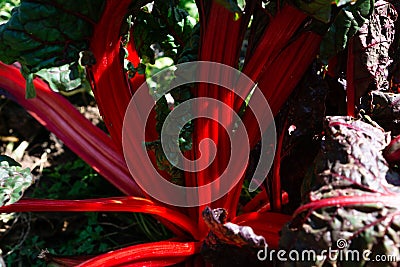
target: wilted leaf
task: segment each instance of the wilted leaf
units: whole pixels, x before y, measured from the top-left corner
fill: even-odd
[[[362,108],[364,108],[366,112],[386,130],[391,131],[392,135],[400,135],[400,125],[399,127],[400,119],[400,94],[390,93],[376,90],[371,92],[363,98],[363,104]]]
[[[370,250],[369,258],[373,259],[374,255],[392,255],[398,258],[400,241],[398,237],[400,232],[399,188],[391,185],[386,180],[389,170],[382,153],[391,137],[380,128],[365,122],[347,117],[328,117],[325,122],[325,140],[322,146],[321,152],[317,158],[314,170],[306,177],[303,191],[305,202],[295,213],[293,220],[283,228],[280,245],[283,249],[301,251],[308,249],[313,251],[318,255],[324,250],[332,249],[344,253],[358,251],[360,257],[352,259],[334,258],[316,258],[301,262],[285,262],[283,266],[374,266],[373,261],[369,262],[361,256],[364,250]],[[397,261],[387,262],[385,266],[397,266]]]
[[[204,221],[210,230],[203,244],[201,253],[205,259],[213,264],[213,266],[244,266],[244,264],[248,264],[250,266],[264,266],[264,262],[259,261],[257,257],[257,253],[260,249],[264,249],[267,245],[264,237],[259,235],[255,234],[252,228],[248,226],[240,226],[230,222],[226,222],[227,214],[226,210],[221,208],[213,209],[206,207],[202,214]]]
[[[255,234],[251,227],[245,226],[240,226],[226,221],[227,215],[227,211],[221,208],[217,209],[212,209],[207,206],[203,213],[203,218],[205,222],[210,229],[210,231],[213,235],[217,237],[218,241],[224,243],[239,246],[248,246],[258,248],[263,248],[267,245],[264,237]]]
[[[363,96],[367,92],[371,90],[378,90],[389,91],[388,73],[389,67],[393,61],[391,57],[393,55],[392,50],[392,46],[396,31],[395,23],[397,19],[398,15],[392,4],[382,0],[378,0],[375,4],[374,12],[366,22],[361,27],[355,36],[354,48],[353,51],[355,60],[354,65],[354,79],[358,82],[354,85],[358,96]]]

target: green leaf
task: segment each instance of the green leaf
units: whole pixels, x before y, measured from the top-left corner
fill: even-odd
[[[3,206],[12,204],[19,200],[22,196],[24,191],[33,183],[33,178],[28,168],[23,169],[19,166],[10,166],[7,160],[0,162],[0,206]]]
[[[330,1],[323,0],[311,1],[298,0],[294,2],[298,8],[317,19],[324,22],[324,23],[328,23],[330,21],[331,17],[331,5]]]
[[[0,60],[7,64],[13,63],[16,61],[20,62],[29,72],[34,73],[41,69],[64,65],[64,64],[78,60],[78,55],[80,51],[87,49],[89,40],[92,34],[94,24],[99,18],[101,14],[104,1],[99,0],[77,1],[65,1],[57,0],[53,1],[43,0],[34,1],[26,0],[21,2],[20,6],[14,9],[11,18],[7,23],[0,25]]]
[[[99,18],[101,14],[104,1],[100,0],[74,1],[66,1],[57,0],[53,1],[43,0],[34,1],[28,0],[24,0],[18,7],[14,8],[10,19],[5,23],[0,26],[0,60],[7,64],[11,64],[17,61],[22,64],[22,73],[26,80],[26,98],[32,98],[36,96],[33,84],[34,74],[43,69],[49,69],[38,74],[46,79],[54,90],[66,91],[77,88],[81,83],[81,79],[72,78],[71,73],[63,67],[69,63],[78,61],[80,51],[86,50],[89,45],[89,40],[92,34],[94,25]],[[51,69],[54,67],[61,67],[58,69]]]
[[[57,91],[70,91],[76,89],[86,82],[84,68],[77,64],[68,64],[58,67],[54,67],[47,69],[43,69],[35,74],[39,76],[48,82],[52,90]]]
[[[243,12],[236,0],[216,0],[217,4],[218,3],[227,9],[235,14],[235,19],[239,19],[241,15]]]
[[[326,0],[295,0],[295,4],[298,8],[312,16],[317,19],[325,23],[327,23],[331,20],[332,4],[332,3],[336,4],[336,6],[340,7],[346,5],[349,7],[353,5],[357,2],[357,3],[362,2],[366,2],[362,0],[336,0],[332,1]]]
[[[374,0],[359,0],[356,4],[347,6],[341,9],[335,19],[333,23],[328,30],[321,43],[320,50],[321,60],[325,63],[334,55],[343,50],[347,45],[348,40],[352,37],[369,18],[372,14],[374,9]]]
[[[34,76],[33,73],[23,74],[24,78],[25,76],[26,82],[26,98],[28,99],[35,98],[36,96],[36,92],[34,87],[33,80]]]
[[[189,16],[195,20],[193,21],[198,21],[199,17],[197,6],[194,0],[183,0],[179,1],[179,7],[187,11],[189,15]]]
[[[0,23],[3,23],[7,21],[11,18],[13,8],[19,5],[21,1],[17,0],[3,0],[1,1],[0,2]]]
[[[134,35],[133,36],[135,45],[140,48],[138,52],[143,64],[153,64],[158,57],[171,57],[176,63],[176,57],[181,53],[184,48],[184,46],[191,37],[193,27],[195,26],[197,16],[193,17],[189,14],[196,14],[197,9],[191,9],[190,13],[186,10],[185,3],[182,3],[183,7],[175,6],[168,1],[158,0],[159,1],[154,1],[151,12],[147,10],[142,9],[135,17]]]

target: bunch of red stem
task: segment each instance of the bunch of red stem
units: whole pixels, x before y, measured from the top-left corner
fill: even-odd
[[[0,87],[6,90],[10,97],[26,108],[34,117],[56,135],[79,156],[89,163],[97,171],[124,193],[127,197],[108,199],[80,200],[75,201],[24,199],[12,205],[0,208],[1,212],[51,211],[64,212],[106,211],[141,212],[155,215],[177,235],[177,239],[129,247],[102,255],[87,261],[78,266],[98,266],[104,264],[111,266],[143,266],[166,266],[187,260],[199,252],[199,245],[208,232],[200,214],[205,207],[185,208],[168,207],[145,197],[128,170],[122,154],[122,128],[126,109],[132,96],[145,79],[143,75],[136,75],[130,80],[124,71],[120,58],[121,38],[119,28],[132,0],[108,0],[101,20],[96,24],[90,48],[96,59],[96,64],[87,69],[97,103],[110,135],[108,136],[90,123],[63,97],[51,91],[45,83],[38,79],[34,81],[38,97],[29,100],[25,99],[25,82],[16,66],[0,65]],[[321,36],[311,32],[301,32],[301,27],[307,16],[292,6],[286,5],[276,15],[260,38],[256,47],[252,53],[248,53],[243,71],[256,83],[270,104],[273,115],[277,114],[317,54]],[[237,68],[240,51],[254,6],[249,4],[244,15],[235,21],[233,13],[213,1],[198,1],[201,25],[201,38],[199,60],[222,63]],[[280,154],[284,132],[280,134],[273,172],[273,203],[269,204],[265,189],[246,206],[242,215],[236,215],[245,170],[239,173],[240,182],[227,195],[211,203],[212,196],[208,195],[211,208],[227,208],[231,222],[251,226],[257,234],[263,235],[270,247],[278,247],[279,230],[291,217],[279,213],[282,203],[287,201],[287,196],[280,191]],[[205,170],[195,173],[185,172],[185,186],[201,186],[218,179],[230,159],[229,138],[217,122],[206,119],[198,119],[195,123],[193,138],[193,149],[186,154],[192,161],[198,157],[199,141],[211,137],[218,149],[216,160]],[[210,97],[221,101],[239,113],[244,100],[235,95],[235,88],[225,89],[212,84],[199,84],[193,91],[195,97]],[[249,109],[242,118],[247,130],[251,147],[259,142],[261,133],[254,115]],[[130,43],[127,48],[129,52],[129,59],[136,65],[139,60],[134,44]],[[233,118],[214,110],[215,121],[233,123]],[[154,125],[150,123],[146,132],[151,140],[157,138]],[[141,175],[151,178],[138,160],[135,167],[143,170]],[[187,266],[196,266],[199,262],[197,258]],[[207,158],[211,148],[207,147],[203,152]],[[248,95],[252,88],[246,88]]]

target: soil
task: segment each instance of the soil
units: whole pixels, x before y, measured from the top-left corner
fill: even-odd
[[[67,162],[76,159],[76,155],[63,145],[62,141],[40,124],[21,107],[16,103],[1,95],[0,104],[0,153],[5,154],[13,158],[25,168],[30,168],[35,176],[40,177],[40,172],[43,168],[50,167],[59,163]],[[83,115],[95,124],[103,128],[101,124],[101,118],[98,110],[90,96],[86,95],[81,95],[70,98]]]

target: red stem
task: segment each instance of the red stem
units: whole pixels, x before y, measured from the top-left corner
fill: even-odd
[[[161,241],[159,242],[148,243],[144,244],[131,246],[104,254],[91,259],[77,266],[79,267],[118,266],[167,266],[181,262],[190,257],[200,252],[200,242],[183,242]]]
[[[281,132],[279,136],[273,167],[272,184],[272,198],[271,207],[272,211],[281,211],[282,205],[281,179],[280,174],[281,159],[282,160],[281,154],[283,146],[283,143],[287,126],[287,117],[286,119]]]
[[[120,28],[130,4],[132,0],[110,0],[106,2],[106,6],[100,20],[95,27],[91,42],[90,50],[92,51],[97,63],[89,70],[92,74],[94,85],[93,91],[104,121],[112,138],[117,145],[118,149],[122,150],[122,127],[126,109],[132,96],[131,90],[128,83],[126,75],[124,72],[120,56],[120,49],[121,43]]]
[[[292,92],[315,57],[318,51],[321,38],[321,36],[311,32],[305,32],[283,50],[266,69],[263,75],[259,80],[258,86],[266,98],[270,106],[273,115],[277,114]],[[243,117],[243,121],[249,134],[250,143],[252,148],[260,139],[260,132],[258,123],[250,109],[246,109],[245,113]],[[257,99],[251,97],[249,106],[254,106],[253,101],[257,101]]]
[[[354,73],[354,40],[352,37],[349,41],[348,45],[348,49],[347,70],[347,79],[346,77],[347,83],[346,89],[347,99],[347,115],[350,116],[354,117],[355,115],[355,107],[356,103],[355,94]]]
[[[82,200],[59,200],[23,199],[11,205],[0,207],[0,212],[72,212],[140,212],[155,215],[174,224],[188,233],[195,239],[199,238],[197,227],[194,225],[192,220],[186,216],[174,210],[167,207],[161,206],[150,200],[134,197],[116,197],[112,198],[105,198]]]
[[[257,210],[257,212],[263,213],[266,212],[271,211],[271,207],[270,203],[268,203],[266,204]],[[281,197],[282,203],[283,205],[288,204],[289,200],[289,198],[287,192],[283,192]]]
[[[400,196],[396,194],[381,194],[375,193],[373,194],[366,194],[358,196],[340,196],[318,200],[315,200],[311,202],[301,206],[294,212],[294,217],[305,211],[311,212],[321,208],[330,207],[358,206],[370,204],[376,205],[380,205],[390,207],[395,207],[399,208],[400,202]]]
[[[242,212],[244,213],[253,212],[263,205],[264,205],[269,202],[268,196],[266,191],[265,188],[253,198],[242,208]]]
[[[289,5],[285,5],[272,20],[268,26],[252,56],[245,64],[243,72],[250,77],[251,80],[257,82],[262,73],[268,73],[263,70],[279,55],[281,51],[287,44],[307,16],[307,15],[295,8]],[[235,110],[238,111],[241,107],[243,103],[242,99],[236,97],[235,104]],[[253,88],[248,87],[246,89],[248,95]],[[275,69],[276,71],[276,64]]]
[[[200,2],[200,14],[202,14],[201,27],[201,42],[199,54],[199,60],[216,62],[225,64],[231,66],[237,67],[239,53],[244,34],[242,19],[235,21],[231,12],[214,1],[208,3]],[[217,122],[228,125],[232,122],[232,118],[217,109],[213,111],[213,121],[206,119],[197,119],[195,123],[195,134],[193,137],[193,148],[189,156],[191,160],[198,159],[200,141],[207,138],[211,138],[215,143],[217,150],[217,156],[213,163],[205,170],[194,173],[186,172],[186,176],[185,180],[187,186],[201,186],[209,183],[217,179],[222,173],[230,159],[230,141],[225,131]],[[194,92],[196,97],[208,97],[220,100],[232,108],[234,97],[233,92],[219,87],[215,85],[201,83]],[[190,210],[191,216],[196,216],[198,221],[199,227],[206,233],[207,229],[201,216],[201,212],[205,207],[203,206]],[[229,208],[230,202],[226,196],[211,204],[216,207],[220,207]],[[202,157],[207,160],[210,157],[211,147],[206,147],[202,152]],[[212,193],[201,197],[203,201],[207,201],[211,203]],[[226,79],[231,78],[222,76],[222,73],[213,73],[213,75],[220,75]],[[202,75],[206,78],[208,74],[206,69]],[[201,108],[206,107],[206,103],[199,107]],[[218,185],[215,191],[218,192]],[[205,10],[205,7],[210,7]]]
[[[79,113],[71,103],[59,94],[52,91],[47,84],[39,79],[34,80],[37,96],[33,99],[25,99],[25,80],[17,67],[0,63],[0,87],[8,92],[13,100],[17,102],[22,106],[36,119],[50,131],[57,135],[69,148],[84,160],[116,187],[126,194],[130,195],[143,196],[142,192],[131,177],[124,161],[121,155],[112,141],[107,135]]]
[[[130,89],[128,79],[124,71],[120,54],[121,40],[120,31],[120,27],[125,17],[127,11],[132,1],[128,0],[108,0],[105,9],[99,22],[96,26],[92,37],[90,50],[92,51],[97,63],[90,68],[90,77],[93,77],[93,91],[104,121],[117,148],[122,152],[122,130],[127,108],[133,93],[137,88]],[[147,161],[138,159],[134,163],[140,177],[147,177],[150,179],[154,178],[146,167],[143,167],[142,163]],[[132,125],[136,124],[141,125],[139,116],[132,115]],[[131,54],[135,46],[130,46]],[[138,86],[139,84],[136,82],[131,84]],[[144,78],[138,76],[139,81]],[[142,147],[136,147],[136,149],[142,149]],[[133,112],[140,112],[138,109]],[[174,230],[176,233],[179,229]],[[163,190],[155,188],[157,190]]]
[[[151,113],[148,118],[146,129],[146,141],[153,141],[158,138],[158,134],[155,127],[156,123],[156,114],[153,107],[153,109]],[[127,60],[128,60],[135,66],[133,67],[138,67],[140,60],[134,41],[133,34],[133,27],[130,31],[132,36],[128,43],[126,48],[128,52]],[[136,73],[133,78],[128,80],[132,94],[134,94],[141,85],[146,82],[145,74]]]
[[[400,135],[392,139],[388,146],[385,148],[384,155],[385,159],[390,163],[393,163],[400,162]]]

